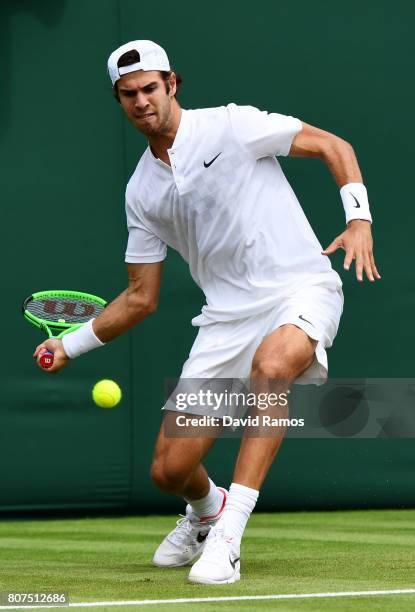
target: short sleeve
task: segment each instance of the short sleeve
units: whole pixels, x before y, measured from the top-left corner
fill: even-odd
[[[144,225],[130,203],[126,199],[126,209],[128,232],[129,232],[125,258],[126,263],[154,263],[164,260],[167,252],[167,248],[165,243]]]
[[[248,151],[250,155],[256,159],[268,156],[287,156],[290,150],[292,142],[295,137],[302,129],[302,124],[300,120],[296,118],[276,113],[270,113],[251,106],[238,106],[234,104],[229,104],[227,108],[229,113],[232,129],[236,138]]]

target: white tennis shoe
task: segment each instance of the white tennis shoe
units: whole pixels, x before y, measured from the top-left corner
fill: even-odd
[[[187,565],[195,560],[199,554],[200,555],[204,548],[206,540],[213,525],[218,521],[222,514],[225,507],[228,492],[224,488],[218,487],[225,497],[218,515],[201,518],[194,514],[190,505],[186,505],[186,514],[182,516],[177,522],[176,526],[164,539],[155,552],[153,559],[153,563],[159,567],[175,567]]]
[[[226,584],[233,583],[240,579],[240,556],[239,549],[235,545],[233,538],[226,537],[223,525],[218,525],[213,527],[209,532],[203,552],[199,560],[191,568],[188,578],[190,582],[205,584]]]

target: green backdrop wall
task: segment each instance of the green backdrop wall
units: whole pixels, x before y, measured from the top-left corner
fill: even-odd
[[[185,108],[209,107],[234,102],[292,115],[350,140],[358,154],[372,204],[378,266],[383,277],[376,286],[359,285],[352,274],[341,271],[342,254],[332,258],[344,281],[346,304],[339,336],[329,354],[331,377],[412,377],[413,322],[412,226],[415,216],[412,200],[413,85],[412,81],[414,4],[403,1],[330,3],[323,0],[284,3],[208,2],[145,3],[129,0],[3,0],[0,5],[0,47],[2,71],[0,134],[2,222],[2,390],[0,410],[0,510],[110,507],[148,511],[177,510],[182,503],[158,492],[149,479],[150,458],[159,423],[164,380],[178,375],[197,331],[189,323],[203,303],[203,297],[192,282],[184,262],[172,251],[167,258],[158,313],[106,348],[80,358],[58,376],[46,376],[34,366],[31,354],[40,334],[24,322],[18,309],[23,298],[32,291],[57,287],[85,290],[112,299],[126,286],[124,251],[126,240],[123,194],[126,182],[147,143],[127,124],[112,96],[105,64],[110,51],[132,38],[152,39],[163,45],[184,80],[180,101]],[[287,440],[263,488],[260,509],[414,505],[412,478],[415,461],[412,440]],[[321,242],[326,245],[343,229],[344,217],[336,186],[323,164],[312,159],[285,159],[281,162]],[[206,461],[214,479],[228,485],[238,441],[220,440]],[[89,393],[96,380],[107,377],[118,380],[124,391],[123,403],[114,410],[100,410],[93,405]]]

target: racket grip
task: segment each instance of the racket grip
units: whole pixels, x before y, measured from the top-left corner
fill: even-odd
[[[51,351],[47,351],[40,357],[39,362],[40,364],[43,369],[47,369],[51,367],[52,367],[54,360],[54,355]]]

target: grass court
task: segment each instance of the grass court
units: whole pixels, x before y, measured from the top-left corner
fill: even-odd
[[[275,610],[279,612],[372,611],[384,610],[409,611],[415,609],[415,510],[353,511],[255,514],[251,517],[244,537],[241,558],[241,581],[233,585],[205,586],[186,583],[188,568],[159,569],[151,565],[152,554],[166,533],[173,528],[177,517],[165,516],[19,520],[3,520],[0,524],[0,590],[23,592],[68,592],[72,609],[85,609],[76,604],[92,602],[109,602],[104,605],[86,609],[103,610],[194,610],[200,612],[211,612],[221,610]],[[256,597],[290,594],[307,594],[398,590],[414,589],[414,593],[374,595],[347,595],[330,597],[287,599],[258,599],[164,603],[160,600],[195,599],[222,597]],[[144,604],[144,600],[159,600],[156,604]],[[134,605],[120,604],[126,601],[135,601]]]

